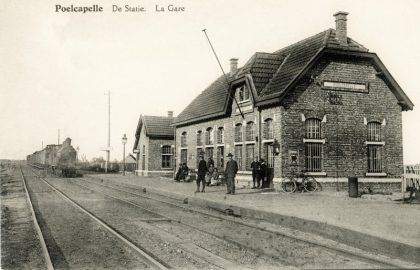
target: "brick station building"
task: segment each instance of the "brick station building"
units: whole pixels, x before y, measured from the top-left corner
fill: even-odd
[[[133,151],[136,155],[137,165],[137,170],[134,172],[138,175],[147,176],[152,176],[156,175],[163,176],[168,176],[172,177],[174,165],[173,153],[174,145],[174,128],[170,126],[174,118],[173,117],[173,112],[169,111],[167,117],[163,116],[154,116],[140,115],[135,135],[136,139],[134,144]]]
[[[206,160],[211,155],[217,167],[223,168],[226,154],[231,152],[239,165],[238,179],[251,180],[250,164],[254,156],[266,159],[269,168],[274,168],[274,182],[276,183],[293,169],[304,170],[326,186],[338,186],[343,189],[349,176],[357,176],[360,182],[399,190],[403,171],[402,126],[402,111],[413,110],[413,104],[395,80],[377,55],[347,36],[347,12],[339,12],[335,15],[336,29],[329,29],[272,53],[256,52],[241,68],[237,68],[237,59],[231,59],[231,71],[217,79],[199,95],[174,119],[173,124],[176,128],[176,144],[177,166],[185,161],[191,169],[197,166],[197,155],[204,152]],[[276,141],[281,148],[278,155],[273,154],[273,145]],[[244,114],[242,118],[238,106]]]

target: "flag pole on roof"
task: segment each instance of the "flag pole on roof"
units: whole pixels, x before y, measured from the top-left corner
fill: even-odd
[[[221,64],[212,44],[206,32],[206,29],[201,30],[203,31],[209,43],[217,61],[225,79],[226,79],[227,84],[229,87],[229,83],[230,84],[228,79]],[[238,109],[243,119],[244,119],[244,115],[235,96],[234,94],[233,97],[233,98]],[[227,93],[229,96],[229,89],[228,87]]]

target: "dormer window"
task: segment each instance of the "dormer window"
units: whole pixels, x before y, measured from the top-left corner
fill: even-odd
[[[238,102],[242,102],[247,101],[250,99],[249,91],[245,84],[242,86],[241,86],[236,89],[237,97]]]

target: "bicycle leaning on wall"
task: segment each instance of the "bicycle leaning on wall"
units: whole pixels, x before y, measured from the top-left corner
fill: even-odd
[[[315,192],[318,188],[318,184],[316,180],[313,176],[307,175],[306,176],[305,171],[301,171],[300,173],[295,173],[297,172],[293,169],[292,169],[290,174],[284,178],[282,182],[281,183],[282,190],[287,193],[291,193],[296,191],[297,190],[302,192],[306,191],[307,192]]]

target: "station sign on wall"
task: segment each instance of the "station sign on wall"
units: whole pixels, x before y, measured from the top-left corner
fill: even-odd
[[[345,82],[331,81],[323,81],[322,86],[323,89],[330,90],[343,91],[361,93],[368,93],[369,91],[368,87],[368,83]]]

